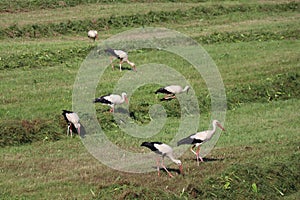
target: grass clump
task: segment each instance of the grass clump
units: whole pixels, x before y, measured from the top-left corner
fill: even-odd
[[[256,83],[251,83],[247,85],[236,85],[235,88],[228,88],[226,92],[227,98],[227,103],[229,110],[243,103],[256,102],[260,102],[265,103],[277,100],[286,100],[292,98],[300,98],[300,93],[298,89],[296,89],[300,87],[300,77],[299,73],[295,72],[288,72],[286,73],[274,75]]]
[[[247,199],[276,199],[280,197],[292,195],[298,191],[300,187],[300,172],[298,162],[300,155],[299,153],[295,153],[287,159],[280,162],[269,163],[267,166],[261,166],[253,164],[236,164],[224,172],[218,177],[212,177],[206,180],[204,190],[195,186],[194,191],[198,191],[199,194],[203,193],[205,198],[232,199],[236,199],[242,196]]]
[[[0,131],[0,147],[27,144],[38,141],[55,141],[61,139],[62,135],[60,130],[53,121],[37,119],[33,120],[4,120],[0,121],[0,126],[3,127]]]

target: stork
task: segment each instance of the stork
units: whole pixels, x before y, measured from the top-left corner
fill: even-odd
[[[109,105],[111,107],[110,112],[114,112],[114,106],[117,105],[124,103],[124,100],[127,104],[128,102],[127,95],[124,91],[121,95],[122,96],[115,94],[113,94],[105,95],[95,99],[93,102],[96,103],[101,103],[105,105]]]
[[[167,169],[164,164],[164,157],[166,156],[168,157],[175,163],[179,166],[180,174],[183,174],[183,168],[182,164],[180,160],[174,158],[173,154],[173,150],[169,145],[159,142],[144,142],[140,145],[143,146],[144,146],[150,149],[154,152],[160,155],[161,155],[162,159],[161,161],[161,165],[166,172],[167,172],[170,177],[174,177],[173,176]],[[160,159],[158,157],[157,162],[157,166],[158,176],[160,176],[160,166],[159,161]]]
[[[165,94],[165,97],[162,99],[160,100],[166,100],[176,98],[176,96],[174,95],[185,92],[189,93],[188,92],[190,88],[189,86],[185,86],[185,88],[180,87],[182,86],[176,85],[171,85],[169,86],[163,87],[158,89],[155,93],[156,94],[161,93]]]
[[[98,32],[95,30],[89,30],[88,32],[88,36],[89,38],[94,40],[95,41],[98,37]]]
[[[114,66],[112,62],[113,61],[113,57],[115,57],[119,59],[120,61],[119,66],[121,72],[122,70],[122,66],[123,62],[125,62],[129,64],[133,69],[135,71],[136,71],[136,67],[134,63],[129,61],[128,59],[128,55],[125,51],[121,50],[116,50],[109,48],[104,51],[109,53],[110,54],[111,54],[110,60],[111,60],[112,69],[114,69]]]
[[[63,112],[62,114],[68,125],[67,131],[67,135],[69,135],[69,132],[72,138],[72,134],[74,130],[74,132],[76,131],[80,136],[80,129],[81,125],[79,121],[80,121],[79,117],[78,117],[77,113],[70,111],[66,110],[62,110]]]
[[[199,158],[203,163],[203,159],[199,154],[200,150],[200,146],[204,143],[210,140],[215,132],[216,132],[216,126],[217,126],[222,129],[221,130],[225,131],[225,130],[222,126],[218,120],[213,120],[212,125],[213,125],[213,129],[200,132],[198,132],[180,140],[177,144],[178,146],[184,144],[192,144],[191,148],[189,149],[196,155],[197,163],[198,167],[199,165]],[[197,147],[196,152],[194,150],[195,147]]]

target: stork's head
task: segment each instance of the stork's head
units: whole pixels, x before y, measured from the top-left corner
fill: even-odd
[[[75,125],[74,123],[75,128],[76,128],[79,135],[80,135],[80,130],[81,124],[80,123],[76,123]]]
[[[122,95],[122,99],[123,97],[125,101],[128,105],[128,100],[127,95],[124,91],[121,95]]]
[[[132,67],[134,71],[136,71],[136,67],[135,63],[131,62],[127,60],[127,63]]]
[[[180,174],[184,175],[182,162],[179,160],[175,160],[175,162],[179,167]]]
[[[184,91],[188,92],[186,93],[188,94],[190,87],[188,86],[187,85],[184,89]]]
[[[218,120],[213,120],[213,124],[216,124],[221,130],[225,131],[225,130],[221,124]]]

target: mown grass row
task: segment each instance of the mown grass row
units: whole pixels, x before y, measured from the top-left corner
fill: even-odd
[[[86,57],[93,47],[94,46],[78,46],[67,49],[61,50],[45,49],[40,51],[32,52],[34,51],[15,54],[13,53],[6,55],[1,55],[0,70],[6,69],[25,68],[50,67],[58,64],[65,63],[69,61],[82,60]],[[299,30],[285,30],[281,31],[272,32],[256,31],[234,32],[215,33],[205,36],[199,36],[194,39],[201,44],[227,43],[244,42],[257,41],[286,40],[295,40],[300,38]]]
[[[21,37],[38,38],[59,35],[64,35],[72,33],[76,33],[85,32],[90,29],[95,29],[99,30],[104,29],[115,28],[132,27],[147,26],[159,23],[168,22],[176,23],[176,22],[190,19],[201,18],[209,19],[215,16],[225,15],[229,13],[240,12],[240,13],[255,12],[275,12],[275,13],[287,11],[294,12],[299,10],[300,2],[289,2],[291,3],[273,4],[251,5],[238,5],[228,6],[218,5],[202,7],[202,6],[194,7],[188,10],[166,11],[155,12],[151,11],[146,14],[138,14],[123,16],[111,16],[108,18],[88,19],[82,20],[70,20],[66,22],[43,24],[34,24],[22,26],[15,24],[3,29],[0,29],[0,38],[10,38]]]
[[[85,57],[86,57],[93,47],[89,46],[83,47],[73,47],[69,49],[61,49],[57,50],[49,49],[45,49],[38,51],[25,52],[16,54],[12,53],[5,56],[1,56],[0,70],[6,69],[27,68],[33,68],[50,67],[64,63],[66,63],[69,61],[73,61],[77,60],[79,61],[83,61]]]
[[[300,74],[296,72],[287,72],[289,73],[275,75],[261,82],[249,85],[244,85],[240,84],[233,88],[226,88],[227,104],[229,110],[238,107],[242,104],[259,102],[266,103],[273,101],[284,100],[295,98],[300,98],[300,93],[299,89],[300,85]],[[61,133],[65,131],[66,124],[62,118],[58,116],[55,120],[51,119],[43,120],[39,119],[33,120],[0,120],[0,126],[6,128],[0,129],[0,146],[4,146],[19,145],[29,143],[36,141],[49,140],[57,140],[63,137]],[[150,104],[134,104],[130,109],[130,117],[139,124],[149,123],[149,112]],[[176,119],[181,117],[180,105],[176,101],[166,103],[164,106],[167,111],[168,117]],[[104,130],[115,132],[119,129],[115,125],[115,121],[111,115],[101,115],[100,120]],[[206,98],[198,98],[201,113],[208,113],[210,106],[210,97]],[[201,92],[200,97],[208,96],[202,92]],[[99,113],[104,111],[98,110]]]
[[[130,3],[135,2],[137,1],[131,0],[117,0],[119,1],[113,0],[65,0],[61,1],[53,0],[13,0],[15,1],[7,0],[2,0],[0,3],[0,12],[18,12],[34,10],[41,9],[51,9],[68,7],[72,7],[80,5],[98,3],[106,4],[121,3]],[[196,0],[186,0],[182,1],[176,0],[150,0],[152,1],[146,0],[139,0],[139,2],[199,2]],[[203,3],[206,0],[202,0]]]
[[[297,162],[299,158],[299,154],[294,154],[289,157],[283,162],[277,162],[264,166],[260,166],[252,164],[236,164],[229,168],[224,172],[217,176],[216,175],[208,178],[200,185],[195,183],[189,183],[180,194],[174,195],[166,194],[162,189],[154,192],[163,198],[170,197],[173,199],[195,198],[194,199],[200,198],[211,199],[237,199],[241,196],[246,199],[276,199],[279,197],[288,196],[298,191],[300,184],[300,180],[298,175],[300,172]],[[149,196],[152,196],[151,191],[144,187],[127,182],[117,183],[104,187],[99,188],[96,194],[97,198],[101,198],[105,196],[107,198],[133,199],[136,198],[149,199]]]

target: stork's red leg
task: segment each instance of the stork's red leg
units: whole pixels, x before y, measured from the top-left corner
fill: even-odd
[[[172,177],[174,176],[167,170],[167,169],[164,164],[164,160],[162,158],[162,166],[171,178]]]
[[[110,58],[112,68],[114,71],[113,59],[112,55]]]
[[[199,166],[199,159],[202,161],[200,162],[204,162],[202,157],[199,155],[200,151],[200,147],[199,145],[196,152],[197,156],[197,163]]]
[[[199,167],[199,146],[196,151],[196,156],[197,164]]]
[[[159,177],[160,175],[160,169],[159,158],[157,158],[157,171]]]
[[[193,147],[192,145],[190,149],[192,153],[193,152],[196,156],[196,152],[192,149],[196,146],[194,144]]]

